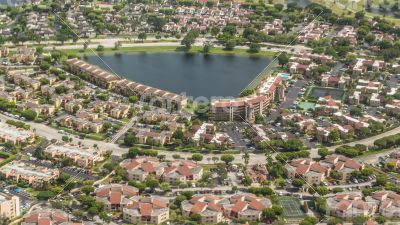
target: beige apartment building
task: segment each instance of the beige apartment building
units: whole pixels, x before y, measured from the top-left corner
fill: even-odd
[[[0,195],[0,215],[1,217],[5,217],[11,219],[20,216],[20,200],[18,196],[5,195],[1,194]]]
[[[90,148],[81,148],[76,146],[64,145],[49,145],[44,151],[45,154],[47,154],[53,158],[58,158],[62,157],[71,159],[73,162],[79,166],[84,167],[89,167],[94,165],[95,163],[103,160],[103,151],[101,150]]]

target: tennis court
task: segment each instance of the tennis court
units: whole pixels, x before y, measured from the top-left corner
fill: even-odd
[[[283,196],[279,198],[279,201],[282,206],[284,210],[283,211],[284,217],[289,218],[300,218],[305,217],[305,213],[303,212],[301,208],[300,201],[297,199],[293,197],[287,196]]]

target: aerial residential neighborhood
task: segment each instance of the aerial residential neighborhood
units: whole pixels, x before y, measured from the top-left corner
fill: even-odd
[[[31,0],[0,2],[0,224],[26,225],[125,224],[188,224],[359,225],[400,225],[400,3],[395,0],[376,1],[344,0],[289,0],[235,1],[203,0],[155,1],[99,0],[89,1]]]

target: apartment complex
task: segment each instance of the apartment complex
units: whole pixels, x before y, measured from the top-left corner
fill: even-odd
[[[158,177],[167,182],[174,183],[192,181],[198,181],[202,176],[203,172],[203,168],[199,165],[193,161],[177,160],[170,162],[160,162],[157,158],[147,157],[141,157],[143,158],[128,159],[123,161],[120,165],[127,170],[128,174],[128,178],[136,180],[143,181],[150,175]]]
[[[210,110],[209,115],[210,120],[219,121],[231,121],[238,120],[240,121],[245,120],[250,122],[254,122],[257,115],[265,114],[273,102],[277,101],[281,101],[284,99],[285,95],[284,91],[285,87],[282,80],[281,76],[274,76],[266,80],[257,91],[257,93],[251,96],[241,98],[231,99],[220,99],[212,101]]]
[[[131,186],[119,184],[109,184],[111,185],[106,185],[99,188],[95,190],[95,195],[98,200],[104,202],[106,210],[109,211],[120,211],[129,204],[131,203],[131,202],[130,198],[139,194],[139,192],[137,188]]]
[[[379,191],[374,193],[370,196],[366,197],[366,201],[371,202],[373,202],[378,206],[377,211],[379,214],[385,217],[392,218],[400,218],[400,195],[392,191]]]
[[[23,143],[31,143],[34,141],[35,137],[35,133],[28,130],[25,130],[21,128],[18,128],[14,127],[2,122],[0,122],[0,142],[4,143],[7,142],[17,145]]]
[[[168,201],[163,199],[159,197],[145,197],[135,196],[129,200],[131,200],[130,204],[123,208],[123,219],[127,222],[133,224],[160,224],[165,222],[169,220],[169,207]]]
[[[7,195],[2,193],[0,195],[0,216],[4,218],[12,219],[16,217],[20,216],[21,212],[20,211],[20,200],[18,196],[11,195]]]
[[[67,158],[71,159],[74,163],[82,167],[89,167],[95,164],[95,163],[103,160],[103,151],[101,150],[90,148],[83,148],[75,146],[63,145],[49,145],[44,151],[45,154],[47,154],[53,158]]]
[[[72,222],[72,215],[69,214],[61,210],[48,208],[46,209],[39,209],[35,210],[32,212],[25,215],[22,219],[21,225],[83,225],[83,223]]]
[[[190,200],[186,200],[182,202],[181,208],[184,215],[189,216],[194,213],[197,213],[201,215],[201,224],[213,224],[225,221],[229,218],[230,219],[250,221],[260,221],[263,210],[272,206],[271,200],[258,197],[252,194],[238,194],[228,197],[221,197],[213,195],[195,195]]]
[[[289,178],[301,177],[305,179],[309,184],[315,183],[319,183],[323,181],[330,176],[331,171],[335,171],[339,172],[343,174],[342,180],[348,179],[353,171],[356,170],[360,171],[365,167],[352,159],[339,155],[327,155],[325,159],[319,162],[314,161],[309,159],[296,159],[285,165]]]
[[[365,216],[374,215],[377,209],[377,206],[375,202],[366,200],[363,200],[361,193],[341,193],[327,199],[327,204],[330,209],[330,213],[335,216],[343,218],[352,218],[360,216]]]
[[[127,96],[135,95],[144,101],[150,101],[153,105],[166,107],[173,105],[179,108],[184,108],[187,104],[187,97],[179,95],[166,91],[152,87],[132,81],[124,79],[122,79],[116,75],[108,72],[96,66],[89,64],[84,61],[74,58],[66,61],[67,66],[69,67],[70,71],[79,75],[93,83],[103,88],[110,89],[120,94]]]
[[[43,184],[51,182],[59,177],[59,173],[58,169],[53,169],[41,166],[37,166],[33,164],[27,162],[19,161],[14,161],[5,165],[0,168],[0,174],[6,179],[10,179],[19,182],[26,183],[36,188],[39,188],[43,186]]]

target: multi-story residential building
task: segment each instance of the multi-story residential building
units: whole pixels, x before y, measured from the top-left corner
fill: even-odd
[[[10,59],[10,61],[17,63],[24,63],[29,64],[33,63],[36,59],[36,54],[35,56],[36,50],[36,48],[29,48],[26,46],[18,48],[16,50]]]
[[[312,160],[306,159],[296,159],[298,160],[293,160],[289,163],[291,164],[286,164],[285,167],[288,173],[288,178],[292,179],[296,177],[301,177],[305,179],[308,184],[312,184],[316,183],[317,184],[325,180],[330,174],[331,168],[327,168],[323,166],[319,163]]]
[[[241,98],[231,99],[224,99],[212,100],[209,115],[210,120],[219,121],[224,121],[245,120],[250,122],[254,122],[257,115],[266,113],[269,109],[272,103],[278,101],[282,101],[285,97],[284,91],[285,87],[280,76],[271,77],[264,82],[258,90],[256,94],[251,96]]]
[[[123,219],[127,222],[133,224],[159,224],[167,222],[169,219],[169,207],[168,201],[163,199],[159,197],[142,197],[136,196],[129,199],[131,200],[130,204],[123,208]]]
[[[352,95],[349,96],[349,103],[352,104],[357,105],[361,103],[365,103],[375,107],[380,106],[380,102],[379,93],[381,89],[381,83],[377,82],[373,82],[361,79],[359,79],[355,90]]]
[[[21,225],[83,225],[83,223],[76,222],[72,222],[73,216],[61,210],[48,208],[46,209],[38,209],[25,215],[22,219]]]
[[[311,23],[307,25],[298,37],[299,41],[305,43],[309,41],[318,40],[323,37],[324,37],[324,34],[329,31],[330,26],[326,24],[321,24],[317,22],[311,22]]]
[[[64,115],[57,118],[57,120],[61,125],[69,128],[73,128],[81,132],[88,132],[99,133],[102,129],[103,128],[103,124],[102,120],[89,121],[86,119],[77,118],[77,117],[70,115]]]
[[[167,143],[171,143],[171,140],[173,133],[170,131],[165,130],[161,131],[153,130],[149,128],[135,128],[131,130],[134,135],[135,135],[136,139],[139,144],[149,144],[153,145],[153,144],[162,146],[163,145]]]
[[[331,169],[341,173],[343,174],[343,180],[348,180],[346,179],[350,178],[352,172],[355,171],[360,171],[365,168],[363,164],[352,159],[341,155],[337,155],[333,154],[335,155],[329,155],[325,157],[325,159],[320,162],[321,165],[327,168],[331,168]]]
[[[139,190],[136,188],[131,186],[119,184],[109,184],[111,185],[107,185],[97,188],[94,193],[98,200],[104,202],[106,210],[109,211],[120,211],[125,207],[126,207],[132,203],[131,200],[132,197],[139,195]]]
[[[22,129],[23,128],[18,128],[8,125],[4,123],[0,122],[0,142],[4,143],[6,142],[11,143],[17,145],[23,143],[32,143],[35,139],[35,133],[31,131]]]
[[[183,108],[187,105],[187,98],[183,96],[179,95],[142,84],[124,79],[122,79],[118,76],[110,73],[96,66],[89,64],[84,61],[76,59],[69,59],[66,63],[69,68],[73,73],[77,73],[78,75],[82,75],[91,82],[99,86],[104,88],[111,89],[117,93],[127,96],[135,95],[139,97],[142,101],[149,101],[153,105],[167,107],[176,106],[178,109]]]
[[[34,111],[40,116],[50,116],[54,114],[55,112],[55,106],[47,104],[40,105],[38,102],[39,101],[34,101],[30,100],[30,101],[23,102],[19,104],[18,105],[17,107],[19,111],[30,110]]]
[[[361,193],[341,193],[336,195],[333,197],[327,198],[327,203],[331,214],[343,218],[352,218],[360,216],[365,216],[374,215],[377,209],[377,204],[373,201],[363,200]]]
[[[185,137],[187,142],[191,142],[198,146],[203,143],[211,143],[215,144],[219,146],[226,146],[230,144],[231,140],[229,136],[225,133],[220,132],[216,132],[217,129],[215,125],[211,123],[203,123],[200,125],[196,125],[192,126],[190,130],[189,130],[185,133]]]
[[[365,73],[366,72],[371,71],[376,72],[380,71],[384,68],[385,64],[385,62],[380,60],[372,60],[360,58],[359,57],[353,66],[352,65],[352,70],[354,75],[361,75]]]
[[[381,215],[388,218],[400,218],[400,195],[392,191],[377,191],[379,192],[375,192],[370,196],[366,197],[366,201],[369,202],[376,202],[374,203],[378,206],[378,210],[377,212]]]
[[[351,83],[351,78],[347,76],[335,76],[324,74],[323,73],[320,77],[321,86],[324,87],[330,87],[339,88],[343,89]]]
[[[148,157],[141,157],[143,158],[127,159],[125,160],[120,163],[121,166],[127,170],[128,174],[128,179],[130,179],[137,180],[142,182],[150,175],[154,175],[160,177],[164,172],[164,170],[167,165],[168,164],[164,162],[160,162],[158,158]]]
[[[356,29],[352,26],[345,26],[338,32],[337,37],[338,38],[345,38],[349,40],[350,44],[354,46],[355,45],[357,44],[357,29]]]
[[[323,142],[323,143],[332,141],[330,137],[331,132],[338,132],[340,136],[341,139],[346,139],[350,137],[354,132],[354,128],[350,125],[346,125],[342,126],[338,124],[332,124],[331,126],[327,127],[317,127],[316,130],[316,137],[319,142]]]
[[[129,179],[133,179],[141,181],[144,181],[149,175],[153,175],[160,178],[164,181],[174,183],[190,181],[198,181],[202,176],[203,172],[203,168],[195,162],[191,161],[177,160],[170,162],[160,162],[157,158],[147,157],[142,157],[144,158],[128,159],[123,161],[120,165],[127,170]]]
[[[331,115],[339,111],[341,105],[341,101],[333,99],[331,96],[325,96],[319,98],[316,105],[315,106],[315,113],[319,115]]]
[[[14,218],[20,216],[21,212],[20,211],[20,200],[18,196],[5,194],[1,193],[0,196],[0,216],[3,218],[13,219]]]
[[[88,148],[83,148],[75,146],[61,145],[49,145],[44,151],[45,154],[47,154],[53,158],[68,158],[70,159],[76,164],[83,167],[89,167],[94,165],[95,163],[103,160],[103,151],[98,149]]]
[[[252,194],[237,194],[227,198],[210,195],[196,195],[192,197],[192,199],[183,201],[181,207],[182,211],[184,215],[189,216],[194,213],[200,214],[202,219],[201,222],[204,223],[218,223],[223,221],[228,218],[230,219],[252,221],[258,221],[261,219],[262,211],[266,208],[268,208],[272,206],[270,199],[262,198],[258,197]]]
[[[177,160],[173,161],[166,167],[162,176],[163,180],[164,180],[171,183],[177,183],[182,182],[191,181],[195,182],[201,179],[203,174],[203,168],[195,162],[191,161]]]
[[[39,188],[43,186],[43,184],[49,183],[58,178],[59,176],[59,169],[52,169],[45,167],[39,166],[29,163],[21,161],[14,161],[8,164],[7,164],[0,168],[0,174],[6,179],[10,179],[15,181],[29,184],[35,188]]]
[[[400,115],[400,100],[392,100],[391,103],[385,105],[385,111],[389,113],[390,115],[394,115],[396,116]]]

